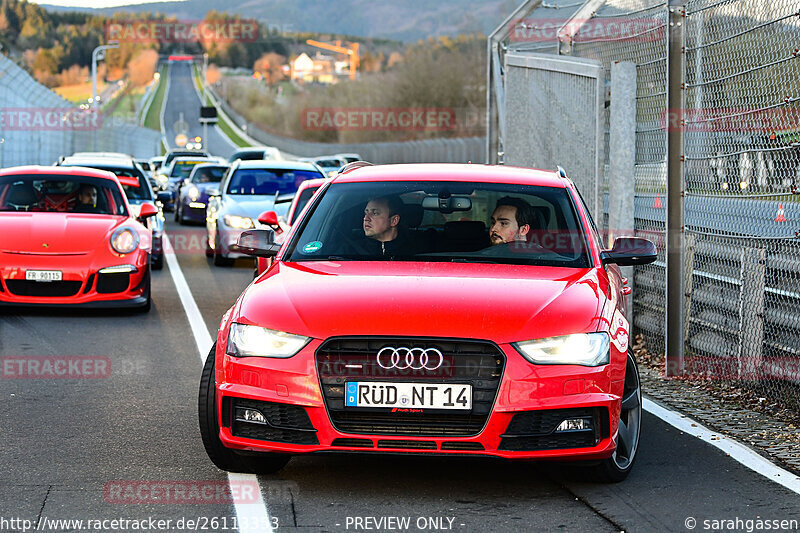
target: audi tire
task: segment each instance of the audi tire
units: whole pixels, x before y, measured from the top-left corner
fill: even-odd
[[[198,407],[199,427],[203,443],[208,456],[217,467],[225,471],[260,474],[269,474],[279,471],[290,461],[292,455],[275,453],[253,453],[246,456],[241,455],[223,446],[219,438],[219,431],[218,416],[216,406],[215,369],[215,360],[216,342],[212,347],[206,359],[201,376],[198,398]]]
[[[622,481],[628,476],[636,459],[641,431],[642,403],[641,389],[638,369],[635,358],[629,349],[627,356],[627,362],[621,406],[620,421],[617,439],[617,448],[612,456],[591,466],[593,477],[598,481],[608,483],[614,483]]]

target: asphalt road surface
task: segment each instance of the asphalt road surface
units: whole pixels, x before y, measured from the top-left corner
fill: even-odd
[[[202,136],[204,130],[199,120],[201,101],[192,79],[192,63],[184,61],[174,61],[170,63],[168,89],[164,105],[164,133],[170,148],[176,148],[175,138],[178,133],[186,133],[189,137]],[[236,146],[214,126],[207,126],[207,137],[204,141],[204,148],[214,155],[227,158],[236,150]],[[184,129],[179,124],[182,118],[188,127],[187,131],[178,131]]]
[[[176,496],[176,487],[228,487],[228,476],[214,467],[206,457],[197,428],[197,389],[202,365],[193,334],[169,268],[153,273],[153,309],[146,315],[114,312],[14,309],[0,310],[0,355],[5,359],[0,385],[2,437],[0,457],[0,531],[23,531],[8,520],[80,520],[147,519],[171,521],[169,531],[181,531],[178,520],[204,520],[209,531],[232,531],[236,510],[229,498]],[[703,442],[679,431],[647,413],[636,467],[625,482],[608,486],[584,482],[578,472],[552,464],[516,463],[491,460],[379,455],[319,455],[294,458],[281,473],[257,478],[271,523],[277,531],[364,531],[373,529],[401,531],[687,531],[687,518],[697,520],[696,530],[703,531],[704,519],[800,519],[800,497],[750,470]],[[252,263],[241,259],[231,268],[214,267],[202,251],[203,228],[167,224],[177,261],[208,330],[214,337],[220,318],[252,278]],[[63,379],[13,378],[6,372],[5,360],[21,356],[85,356],[111,365],[95,377]],[[77,526],[58,528],[49,521],[43,531],[79,531]]]

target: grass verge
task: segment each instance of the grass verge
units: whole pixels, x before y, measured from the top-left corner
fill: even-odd
[[[161,120],[160,122],[161,111],[165,97],[168,72],[168,66],[162,66],[159,71],[160,72],[160,76],[154,97],[145,117],[144,126],[157,131],[161,131]]]

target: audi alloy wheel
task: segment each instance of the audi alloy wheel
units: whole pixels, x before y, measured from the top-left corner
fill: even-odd
[[[627,361],[617,441],[617,447],[612,456],[595,465],[593,474],[598,481],[605,482],[621,482],[627,477],[633,466],[637,454],[641,431],[642,405],[642,396],[638,368],[633,353],[629,350],[627,356]]]

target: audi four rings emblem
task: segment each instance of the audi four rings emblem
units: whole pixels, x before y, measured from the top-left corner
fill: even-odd
[[[432,348],[425,349],[421,348],[395,347],[388,346],[381,349],[377,355],[377,361],[378,365],[385,369],[393,369],[403,370],[407,369],[418,370],[435,370],[442,366],[444,361],[442,353],[438,349]]]

